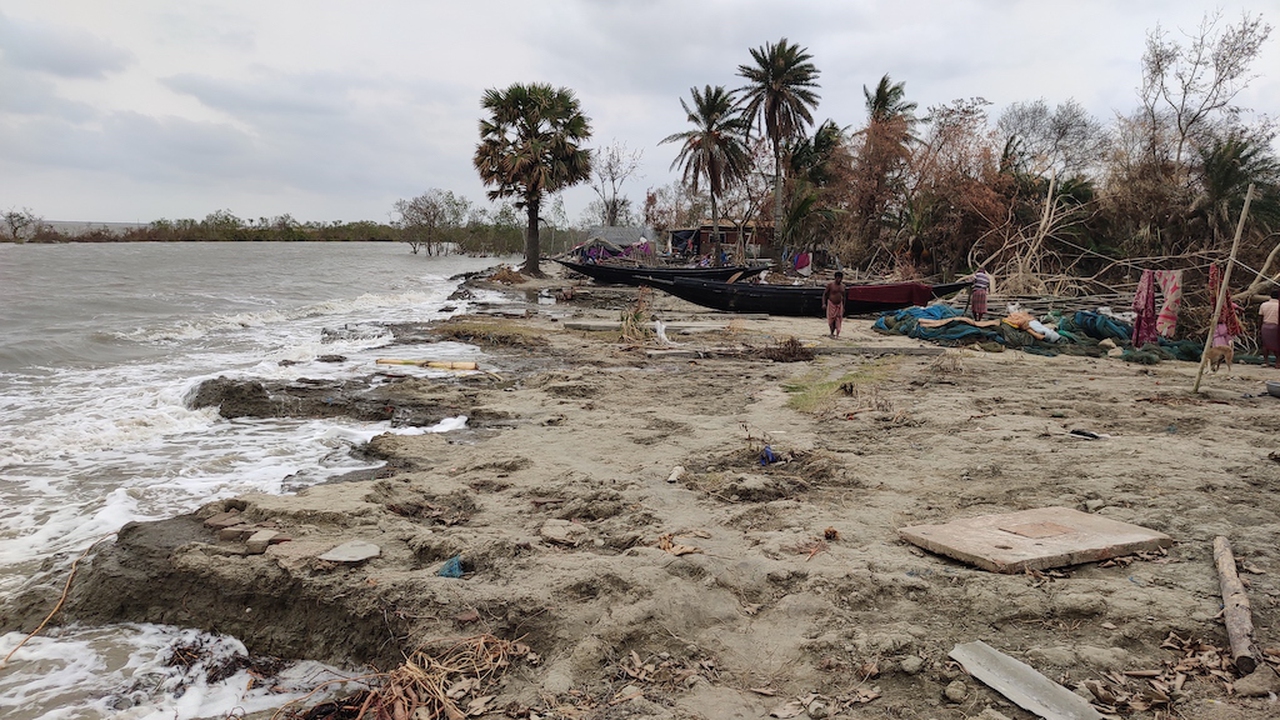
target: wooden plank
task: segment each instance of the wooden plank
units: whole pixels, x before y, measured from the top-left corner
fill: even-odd
[[[957,520],[942,524],[911,526],[898,530],[902,538],[927,550],[959,560],[993,572],[1012,573],[1073,565],[1167,547],[1173,544],[1172,538],[1157,531],[1064,507],[1049,507]]]
[[[939,347],[882,346],[830,345],[818,345],[811,348],[815,355],[857,355],[880,356],[884,355],[921,356],[938,356],[946,353],[948,349]]]
[[[1022,708],[1047,720],[1102,720],[1103,716],[1082,697],[1050,680],[1030,666],[998,651],[979,640],[955,646],[948,656],[961,664],[968,673],[1004,696]]]

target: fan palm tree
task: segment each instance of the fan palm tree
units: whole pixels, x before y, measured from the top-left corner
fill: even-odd
[[[737,73],[749,83],[741,89],[745,116],[761,124],[772,148],[774,162],[775,222],[780,222],[782,217],[782,192],[783,150],[787,142],[803,136],[805,127],[813,124],[812,109],[816,108],[820,96],[816,93],[819,70],[811,61],[812,55],[784,37],[777,44],[767,43],[761,47],[750,50],[755,65],[740,65]]]
[[[697,193],[701,181],[705,180],[710,198],[714,238],[719,243],[718,200],[727,188],[740,180],[749,168],[749,154],[746,147],[746,134],[749,128],[749,120],[736,110],[733,95],[722,86],[706,86],[701,92],[695,87],[691,89],[692,106],[681,98],[681,105],[693,129],[667,136],[660,143],[681,143],[679,152],[670,169],[681,169],[684,183]]]
[[[589,179],[591,174],[591,153],[579,146],[590,137],[589,119],[582,113],[578,100],[571,90],[538,83],[524,85],[516,83],[504,90],[488,89],[483,96],[482,107],[491,115],[480,121],[480,140],[473,161],[483,183],[493,188],[488,193],[489,199],[516,198],[515,205],[527,213],[525,260],[522,271],[540,277],[539,211],[545,197]]]

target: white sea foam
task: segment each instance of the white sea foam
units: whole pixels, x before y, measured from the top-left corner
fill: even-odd
[[[0,475],[0,595],[13,595],[30,582],[60,586],[71,562],[93,543],[130,521],[156,519],[190,511],[215,499],[251,492],[290,492],[372,464],[351,456],[351,449],[384,432],[413,432],[381,423],[329,420],[221,418],[215,408],[190,409],[186,399],[201,381],[220,376],[286,381],[302,378],[337,381],[374,374],[443,377],[454,373],[427,368],[376,365],[379,357],[475,360],[488,370],[489,359],[473,347],[457,343],[393,345],[384,325],[438,319],[468,307],[466,302],[445,303],[456,282],[411,269],[405,256],[382,247],[256,247],[230,249],[211,246],[60,247],[58,266],[22,247],[6,253],[19,278],[45,277],[0,295],[0,317],[13,331],[0,339]],[[277,706],[291,696],[245,693],[246,674],[208,688],[199,679],[178,683],[161,659],[182,631],[149,625],[46,631],[23,647],[0,677],[0,718],[28,720],[226,717],[238,708],[248,712]],[[420,263],[448,274],[481,266],[482,262],[453,258]],[[465,427],[465,418],[451,418],[423,431],[448,432]],[[22,639],[14,634],[0,637],[0,658]],[[271,267],[273,295],[259,280],[262,266]],[[73,303],[57,290],[74,283],[79,292]],[[477,293],[475,302],[501,302],[499,294]],[[31,339],[38,341],[38,352],[25,351]],[[322,356],[340,356],[338,362],[319,362]]]
[[[278,708],[326,682],[347,678],[340,670],[313,662],[296,663],[281,673],[268,687],[254,680],[246,669],[212,685],[206,680],[208,668],[248,654],[243,644],[234,638],[159,625],[125,624],[105,628],[65,627],[31,639],[15,652],[10,664],[0,676],[0,716],[8,718],[23,716],[36,720],[55,720],[63,718],[109,718],[113,720],[193,720],[197,718],[228,717],[237,712],[245,714]],[[175,648],[198,649],[198,661],[188,666],[169,662]],[[0,656],[7,655],[25,637],[17,632],[0,636]],[[318,703],[324,695],[309,699]],[[338,683],[329,692],[342,689]]]
[[[390,431],[394,434],[403,435],[418,435],[432,433],[445,433],[465,428],[468,418],[465,416],[458,416],[443,419],[435,425],[425,428],[398,428]]]

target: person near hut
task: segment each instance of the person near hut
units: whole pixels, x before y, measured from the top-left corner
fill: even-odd
[[[1269,300],[1260,305],[1259,313],[1262,322],[1261,329],[1261,334],[1263,365],[1267,364],[1268,358],[1274,356],[1273,368],[1280,368],[1280,286],[1272,289]]]
[[[980,266],[973,276],[970,298],[970,307],[974,321],[982,321],[987,311],[987,301],[991,283],[991,279],[984,266]]]
[[[845,305],[846,287],[843,282],[843,275],[842,271],[836,271],[832,282],[828,283],[825,287],[823,295],[823,304],[829,328],[829,337],[838,338],[841,331]]]

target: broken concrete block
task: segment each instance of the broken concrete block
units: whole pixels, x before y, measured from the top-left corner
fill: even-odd
[[[372,543],[361,540],[353,540],[336,546],[317,558],[321,560],[342,563],[358,563],[381,555],[380,547]]]
[[[241,517],[239,510],[231,510],[214,515],[204,521],[204,526],[213,530],[217,530],[245,523],[245,519]]]
[[[273,530],[263,529],[255,531],[246,541],[246,550],[248,554],[254,555],[264,553],[271,541],[280,534]]]
[[[245,524],[240,524],[229,527],[225,527],[218,530],[217,536],[220,541],[240,541],[253,534],[256,531],[251,527]]]

